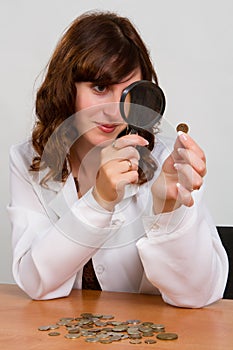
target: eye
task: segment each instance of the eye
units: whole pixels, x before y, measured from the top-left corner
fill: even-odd
[[[94,85],[93,88],[94,91],[98,93],[105,93],[107,90],[107,86],[103,85]]]

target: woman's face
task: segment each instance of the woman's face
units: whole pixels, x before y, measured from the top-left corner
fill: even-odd
[[[121,116],[119,108],[119,104],[122,92],[129,85],[134,82],[142,79],[140,69],[139,69],[132,72],[128,77],[116,84],[105,86],[99,86],[91,82],[82,82],[76,83],[76,101],[75,105],[76,111],[76,126],[80,136],[94,146],[99,145],[99,146],[109,140],[115,139],[120,132],[124,129],[126,125]]]

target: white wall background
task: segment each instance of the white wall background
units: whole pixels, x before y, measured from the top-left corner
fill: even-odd
[[[148,46],[158,74],[161,86],[165,92],[167,101],[166,118],[174,125],[185,120],[191,127],[191,134],[205,150],[208,162],[208,174],[206,178],[206,199],[216,224],[225,226],[233,224],[232,206],[233,194],[232,176],[233,170],[232,158],[233,136],[233,0],[216,1],[210,0],[145,0],[141,1],[129,0],[39,0],[0,0],[0,107],[1,129],[1,179],[0,260],[0,282],[11,283],[13,279],[11,273],[11,236],[9,220],[5,209],[10,200],[8,177],[8,155],[10,145],[21,141],[29,136],[33,120],[33,110],[35,91],[40,82],[37,78],[45,66],[61,34],[74,18],[83,12],[92,9],[102,9],[113,10],[131,19],[137,27]]]

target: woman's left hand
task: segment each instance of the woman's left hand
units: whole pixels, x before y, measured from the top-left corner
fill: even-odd
[[[206,173],[206,160],[205,155],[201,148],[197,144],[189,135],[182,132],[179,132],[172,152],[165,161],[159,176],[152,186],[152,191],[154,203],[154,209],[155,213],[168,212],[176,209],[182,205],[188,206],[189,207],[193,205],[194,201],[192,195],[192,191],[200,189],[202,185],[204,177]]]

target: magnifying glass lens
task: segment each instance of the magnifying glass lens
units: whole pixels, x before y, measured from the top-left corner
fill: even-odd
[[[130,85],[123,91],[120,103],[120,108],[121,114],[123,118],[128,124],[143,128],[151,127],[160,121],[164,112],[165,108],[165,97],[163,92],[159,86],[150,81],[142,80],[134,83]]]

